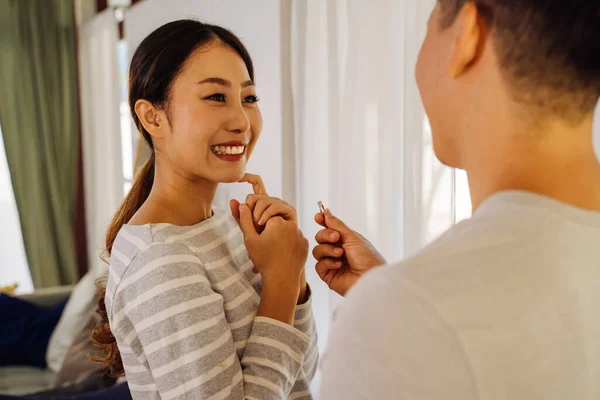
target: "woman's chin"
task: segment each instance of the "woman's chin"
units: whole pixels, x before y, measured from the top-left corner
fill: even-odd
[[[245,175],[245,171],[240,171],[242,172],[229,174],[220,178],[219,181],[221,183],[236,183],[240,181],[244,176]]]

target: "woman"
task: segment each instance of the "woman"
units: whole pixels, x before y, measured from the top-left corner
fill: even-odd
[[[108,231],[107,248],[111,256],[110,271],[105,291],[99,302],[99,311],[105,320],[93,333],[93,340],[106,349],[106,359],[113,373],[126,375],[134,399],[251,399],[311,398],[309,385],[317,366],[316,332],[304,272],[309,244],[298,229],[295,210],[280,200],[266,196],[258,177],[245,175],[245,168],[263,126],[255,89],[253,65],[249,54],[237,37],[223,28],[190,20],[181,20],[164,25],[149,35],[136,50],[130,66],[130,105],[133,119],[152,151]],[[212,206],[218,182],[252,182],[258,194],[249,196],[244,206],[232,200],[232,211],[236,218],[253,219],[266,236],[277,227],[282,244],[267,254],[256,246],[246,246],[237,222],[231,215]],[[289,260],[283,264],[272,260]]]

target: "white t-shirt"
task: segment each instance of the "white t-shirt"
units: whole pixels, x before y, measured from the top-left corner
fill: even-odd
[[[457,225],[415,257],[403,262],[374,270],[360,280],[337,311],[322,365],[322,382],[321,400],[340,399],[427,399],[600,400],[600,212],[585,211],[548,198],[524,192],[502,192],[483,203],[472,218]]]

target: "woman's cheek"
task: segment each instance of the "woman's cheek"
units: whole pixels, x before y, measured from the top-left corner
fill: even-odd
[[[251,156],[257,143],[262,131],[263,123],[262,116],[257,106],[255,113],[251,114],[251,122],[250,126],[252,134],[252,136],[250,144],[247,159]]]

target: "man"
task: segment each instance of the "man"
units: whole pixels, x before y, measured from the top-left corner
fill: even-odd
[[[432,14],[416,70],[421,96],[431,123],[436,155],[446,165],[467,170],[474,212],[473,218],[457,225],[415,257],[395,265],[380,267],[384,260],[371,245],[328,211],[316,221],[327,228],[317,234],[318,245],[313,252],[320,277],[335,291],[347,297],[337,313],[322,364],[322,400],[387,399],[600,399],[600,165],[592,147],[592,114],[600,93],[600,3],[596,0],[439,0]],[[345,258],[333,252],[339,239]]]

